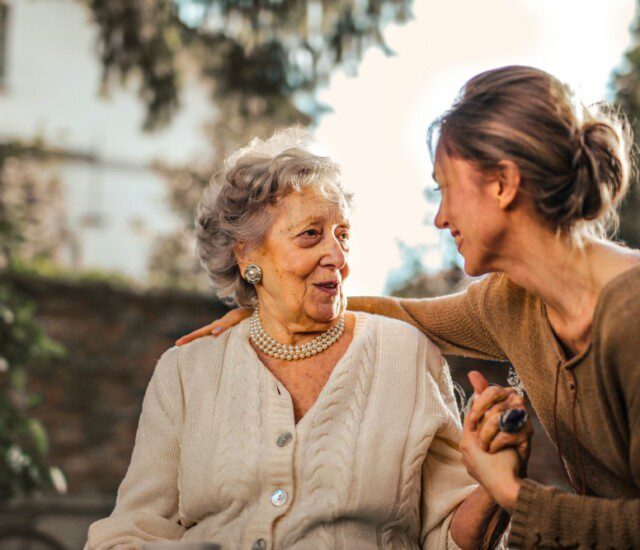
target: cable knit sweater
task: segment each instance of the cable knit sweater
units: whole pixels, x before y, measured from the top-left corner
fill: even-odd
[[[139,548],[144,541],[172,540],[209,541],[230,549],[389,548],[457,548],[448,531],[455,508],[477,487],[462,466],[457,445],[461,432],[449,371],[439,350],[415,328],[394,320],[359,312],[353,339],[310,411],[295,425],[291,396],[259,359],[249,343],[249,325],[247,320],[217,338],[207,337],[167,351],[159,360],[145,395],[130,467],[118,491],[116,506],[111,515],[90,526],[86,549]]]
[[[556,338],[541,300],[512,282],[505,274],[495,273],[471,284],[465,292],[433,299],[363,298],[349,299],[349,308],[371,311],[404,320],[417,326],[446,353],[511,361],[545,429],[562,454],[573,484],[582,489],[583,495],[572,494],[525,479],[520,490],[513,515],[509,546],[520,548],[584,548],[621,549],[640,548],[640,312],[640,265],[613,278],[601,291],[594,316],[589,344],[581,353],[568,359]]]

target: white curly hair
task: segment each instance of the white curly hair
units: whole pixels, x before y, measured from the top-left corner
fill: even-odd
[[[299,127],[277,131],[270,139],[255,138],[245,147],[231,154],[225,161],[222,170],[214,174],[196,209],[195,229],[197,253],[219,298],[228,304],[243,306],[256,306],[257,294],[254,287],[242,278],[234,250],[236,243],[243,243],[249,248],[259,245],[267,234],[271,226],[273,209],[266,208],[292,192],[300,192],[303,188],[312,187],[331,200],[351,207],[353,194],[345,192],[340,182],[340,167],[329,158],[316,155],[308,151],[314,139]]]

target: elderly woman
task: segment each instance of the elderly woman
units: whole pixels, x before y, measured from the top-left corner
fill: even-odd
[[[336,165],[299,147],[285,147],[287,135],[253,143],[233,157],[206,192],[197,212],[198,251],[220,298],[239,305],[256,307],[252,316],[218,338],[208,337],[168,350],[159,360],[146,393],[130,467],[119,489],[114,513],[90,526],[87,549],[139,548],[144,541],[175,540],[216,542],[224,548],[473,548],[493,546],[504,527],[504,515],[486,491],[474,485],[461,462],[458,447],[461,429],[448,369],[441,353],[425,336],[408,324],[366,313],[347,313],[343,284],[349,273],[349,197],[340,186]],[[504,459],[518,465],[516,452],[507,450]]]

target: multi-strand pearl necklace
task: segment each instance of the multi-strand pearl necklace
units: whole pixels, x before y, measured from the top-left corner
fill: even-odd
[[[324,332],[308,343],[300,345],[291,345],[281,344],[269,336],[263,328],[256,308],[251,318],[250,325],[251,338],[255,345],[264,353],[277,359],[290,360],[294,360],[301,359],[313,356],[325,350],[337,341],[343,333],[345,328],[345,320],[343,315],[338,324]]]

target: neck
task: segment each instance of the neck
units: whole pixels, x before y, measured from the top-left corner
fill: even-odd
[[[600,291],[608,279],[606,271],[602,269],[603,256],[607,256],[609,245],[600,241],[587,241],[581,249],[573,244],[568,236],[559,236],[550,231],[539,228],[527,228],[527,232],[510,243],[511,251],[501,256],[497,270],[505,273],[517,284],[541,298],[550,314],[563,325],[577,326],[586,318],[591,320]]]
[[[273,312],[261,303],[259,306],[259,315],[262,326],[269,336],[280,343],[290,345],[296,345],[308,343],[322,333],[338,324],[342,315],[326,323],[318,322],[309,318],[301,311],[294,315],[288,316]]]

